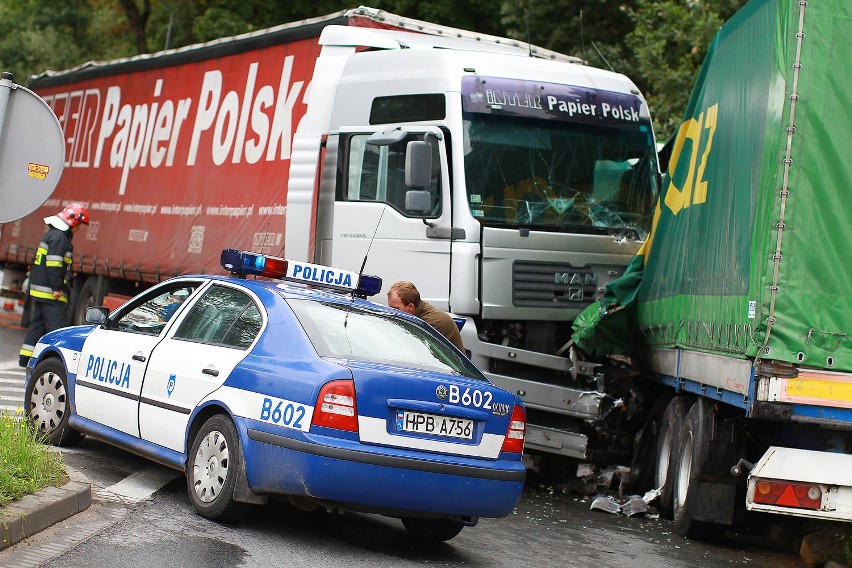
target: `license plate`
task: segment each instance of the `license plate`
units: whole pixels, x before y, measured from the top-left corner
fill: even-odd
[[[416,412],[399,410],[396,414],[396,431],[408,432],[465,439],[473,439],[473,421],[466,419],[434,415]]]

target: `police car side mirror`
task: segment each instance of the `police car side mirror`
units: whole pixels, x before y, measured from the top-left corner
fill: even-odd
[[[85,321],[90,324],[103,325],[108,322],[109,309],[104,307],[88,307],[85,316]]]

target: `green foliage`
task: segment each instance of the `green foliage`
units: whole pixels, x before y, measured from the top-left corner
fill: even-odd
[[[634,24],[634,29],[625,37],[625,45],[634,53],[635,65],[632,74],[641,77],[642,87],[650,107],[658,140],[665,140],[672,136],[680,122],[699,70],[714,35],[726,20],[740,7],[745,4],[745,0],[729,0],[725,2],[704,2],[696,0],[637,0],[635,6],[627,9],[627,14]]]
[[[679,123],[700,65],[716,31],[747,0],[551,0],[543,3],[530,0],[504,0],[500,2],[443,0],[374,0],[367,4],[391,13],[448,26],[527,41],[545,48],[583,58],[591,65],[623,72],[634,80],[647,97],[659,140],[669,138]],[[141,44],[153,51],[184,46],[338,12],[361,4],[344,0],[83,0],[0,0],[0,20],[8,25],[0,39],[0,70],[14,72],[17,82],[25,83],[28,76],[49,69],[57,70],[73,67],[89,60],[103,60],[136,55]],[[150,17],[133,20],[132,14],[144,14],[150,6]]]
[[[31,429],[27,420],[0,413],[0,507],[14,500],[51,485],[59,485],[67,480],[61,455],[50,451],[48,447],[41,443]]]
[[[533,2],[529,0],[522,0],[521,4],[505,1],[502,6],[502,22],[510,36],[559,52],[580,57],[596,67],[608,68],[612,66],[616,71],[624,71],[629,65],[631,58],[623,43],[623,37],[633,29],[622,0],[554,0],[550,2]]]

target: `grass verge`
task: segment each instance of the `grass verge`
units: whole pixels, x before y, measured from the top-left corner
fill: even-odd
[[[32,431],[27,420],[19,413],[12,415],[0,411],[0,506],[4,506],[12,501],[51,485],[61,485],[68,480],[61,454],[50,451],[48,446],[41,443],[38,436]]]

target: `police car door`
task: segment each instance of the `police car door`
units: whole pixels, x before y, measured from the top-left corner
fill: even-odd
[[[179,452],[185,452],[186,430],[190,414],[204,398],[222,385],[239,362],[248,355],[262,328],[265,316],[258,299],[244,289],[217,282],[204,290],[199,298],[183,315],[153,352],[144,380],[139,413],[139,426],[142,439]]]
[[[335,198],[332,226],[332,242],[324,241],[321,263],[358,271],[370,250],[363,272],[382,276],[385,291],[397,280],[413,281],[425,300],[447,309],[449,296],[452,214],[445,138],[438,127],[406,127],[395,142],[370,140],[374,128],[342,133],[340,137],[340,161],[344,181]],[[432,146],[432,181],[428,190],[430,206],[427,212],[406,210],[405,162],[409,142],[425,140]],[[331,248],[331,258],[327,257],[327,248]],[[384,294],[376,300],[384,302]]]
[[[173,284],[156,287],[118,309],[105,326],[96,327],[89,335],[84,344],[77,376],[74,397],[77,415],[81,416],[133,436],[139,436],[138,419],[138,406],[145,370],[154,347],[162,340],[168,330],[171,307],[170,303],[180,290],[188,294],[199,282],[184,281],[178,285]]]

